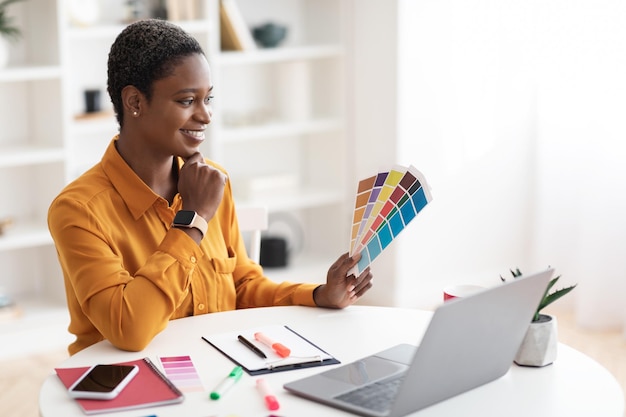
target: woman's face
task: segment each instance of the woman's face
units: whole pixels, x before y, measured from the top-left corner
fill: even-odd
[[[185,58],[174,70],[172,75],[154,82],[153,87],[153,94],[150,103],[144,103],[140,117],[140,131],[148,152],[160,157],[180,156],[186,158],[199,150],[199,146],[205,140],[205,131],[212,118],[211,103],[212,85],[209,66],[204,55],[195,54]]]

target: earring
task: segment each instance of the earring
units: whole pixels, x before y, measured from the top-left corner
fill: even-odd
[[[134,111],[133,114],[133,116],[136,116],[134,117],[138,116],[138,112],[136,111]]]

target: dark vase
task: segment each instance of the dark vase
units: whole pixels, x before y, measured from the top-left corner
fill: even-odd
[[[262,46],[268,48],[275,47],[279,45],[285,38],[287,33],[287,27],[273,23],[266,23],[266,24],[253,28],[253,36],[256,41]]]

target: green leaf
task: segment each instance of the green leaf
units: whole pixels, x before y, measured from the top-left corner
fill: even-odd
[[[0,34],[10,39],[17,39],[21,34],[21,30],[13,24],[13,18],[7,15],[6,9],[10,4],[19,2],[24,0],[5,0],[0,2]]]
[[[535,318],[538,318],[539,312],[544,308],[556,301],[574,289],[578,284],[568,287],[557,290],[552,293],[548,295],[544,295],[544,296],[536,312]]]
[[[539,320],[540,312],[542,309],[554,302],[568,293],[574,289],[577,286],[575,285],[565,288],[560,289],[550,294],[550,291],[561,277],[560,275],[550,280],[544,292],[539,305],[536,310],[532,321],[536,321]],[[522,273],[518,267],[514,269],[510,269],[511,274],[515,278],[522,276]],[[505,278],[500,275],[501,281],[506,282]]]

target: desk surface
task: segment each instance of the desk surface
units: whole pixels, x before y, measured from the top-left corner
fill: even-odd
[[[104,341],[80,352],[63,362],[60,367],[88,366],[97,363],[121,362],[148,356],[156,362],[158,356],[173,356],[190,355],[199,373],[206,393],[186,393],[186,400],[179,405],[157,407],[110,414],[119,417],[139,417],[153,414],[160,417],[173,416],[265,417],[269,415],[255,386],[256,378],[246,374],[222,399],[213,402],[207,395],[233,368],[233,363],[203,340],[201,336],[272,324],[288,325],[336,357],[344,364],[400,343],[418,344],[432,313],[418,310],[380,307],[352,306],[343,310],[332,310],[304,307],[277,307],[252,309],[210,314],[171,321],[167,328],[142,352],[123,352]],[[413,414],[420,417],[467,415],[522,417],[591,416],[624,417],[624,395],[619,385],[611,374],[592,359],[561,343],[555,364],[542,368],[529,368],[513,365],[507,374],[495,381]],[[296,397],[282,389],[283,383],[331,368],[327,366],[264,375],[282,406],[276,414],[282,416],[353,416],[351,414]],[[45,380],[40,391],[39,403],[41,417],[83,416],[76,403],[71,399],[55,373]]]

